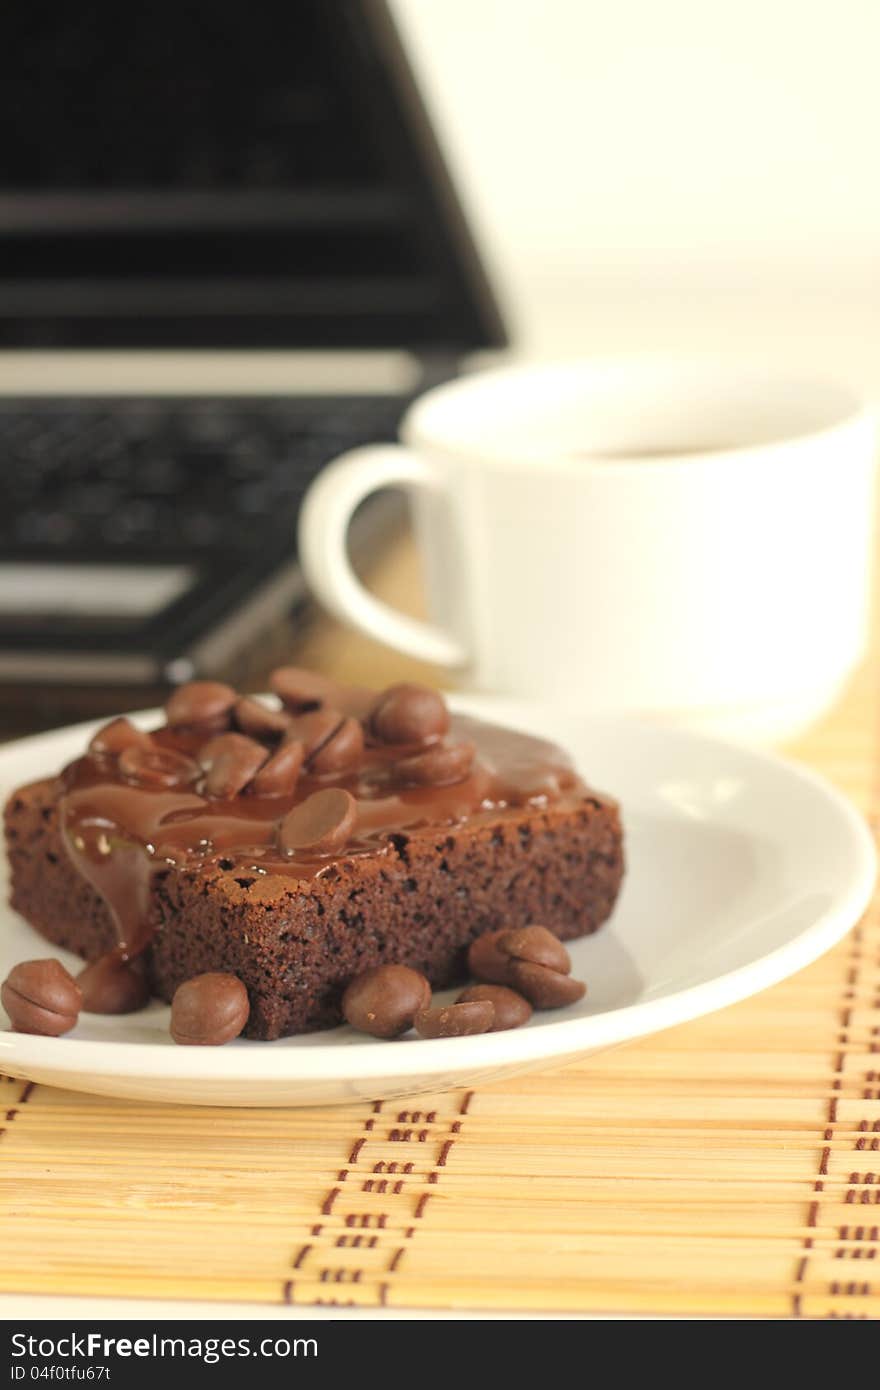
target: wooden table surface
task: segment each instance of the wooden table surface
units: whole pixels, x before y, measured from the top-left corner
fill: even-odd
[[[788,981],[737,1006],[597,1057],[469,1091],[329,1109],[251,1111],[150,1106],[85,1096],[0,1078],[1,1291],[220,1300],[271,1306],[323,1304],[408,1308],[874,1318],[880,1316],[880,923],[876,903],[860,926],[834,951]],[[791,751],[844,790],[877,826],[880,807],[880,729],[875,651],[834,714]],[[374,684],[432,672],[321,622],[307,636],[294,658],[343,678]],[[412,551],[402,545],[376,575],[376,588],[390,597],[418,592]]]

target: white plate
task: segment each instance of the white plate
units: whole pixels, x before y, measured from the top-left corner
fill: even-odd
[[[270,1043],[238,1041],[221,1049],[179,1048],[168,1038],[168,1007],[155,1003],[141,1014],[115,1018],[83,1015],[74,1032],[58,1039],[0,1032],[0,1070],[18,1077],[91,1092],[158,1101],[250,1106],[338,1103],[467,1085],[590,1053],[711,1012],[779,981],[822,954],[854,925],[870,899],[877,872],[874,844],[860,816],[820,778],[774,757],[688,733],[625,721],[578,719],[483,697],[456,700],[456,708],[552,737],[570,750],[587,779],[621,799],[626,830],[628,869],[622,897],[610,923],[595,936],[572,944],[573,973],[589,982],[587,999],[563,1011],[536,1014],[525,1029],[468,1038],[380,1042],[343,1028]],[[27,739],[0,749],[0,794],[56,769],[83,749],[87,725]],[[0,979],[18,961],[50,954],[53,950],[9,908],[0,908]]]

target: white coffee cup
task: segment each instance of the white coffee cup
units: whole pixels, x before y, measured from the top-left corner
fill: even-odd
[[[432,390],[410,407],[401,426],[402,445],[366,446],[338,458],[315,480],[303,506],[298,544],[307,579],[319,599],[337,616],[396,649],[452,669],[460,686],[600,712],[630,712],[703,726],[741,737],[772,740],[794,735],[831,706],[864,651],[867,629],[876,440],[873,417],[848,389],[826,382],[787,379],[751,369],[691,362],[626,360],[517,367],[476,374]],[[381,603],[360,584],[347,560],[346,533],[356,505],[372,491],[397,484],[409,490],[425,573],[430,623],[419,622]]]

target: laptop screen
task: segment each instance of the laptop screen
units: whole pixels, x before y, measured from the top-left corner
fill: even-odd
[[[151,0],[150,4],[100,0],[87,6],[5,0],[0,67],[0,347],[428,346],[455,350],[498,342],[502,336],[495,310],[383,4],[299,0],[285,5]]]

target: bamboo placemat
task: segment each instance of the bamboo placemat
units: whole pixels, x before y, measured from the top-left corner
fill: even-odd
[[[736,1007],[597,1058],[479,1089],[323,1110],[162,1108],[85,1096],[0,1078],[1,1291],[402,1307],[863,1318],[880,1316],[880,966],[880,913],[876,902],[865,920],[836,950],[787,982]],[[793,751],[829,777],[877,824],[880,795],[876,661],[871,660],[833,717]],[[313,638],[310,658],[343,674],[364,677],[372,652],[325,629]],[[400,664],[383,657],[384,679],[396,677]]]

